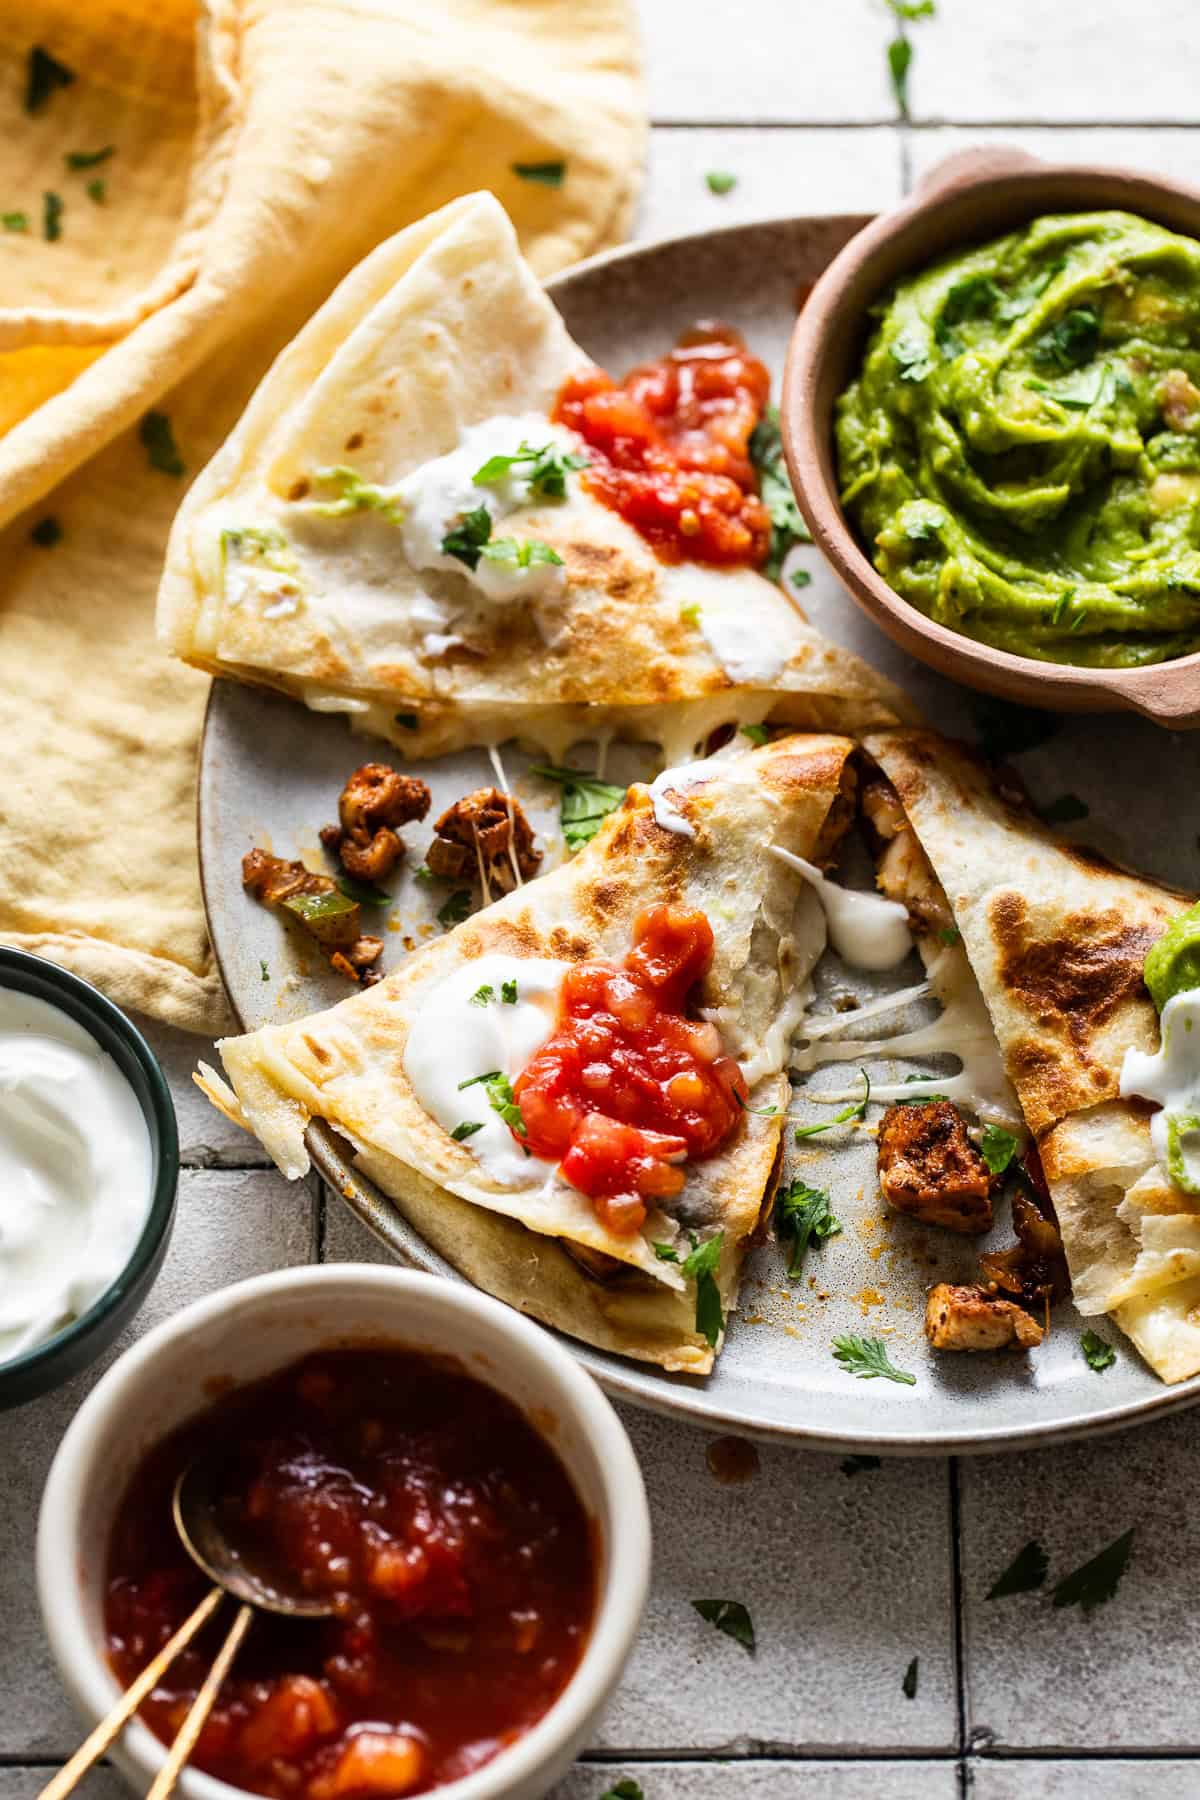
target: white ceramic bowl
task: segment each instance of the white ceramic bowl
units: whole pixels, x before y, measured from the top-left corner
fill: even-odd
[[[44,1623],[63,1681],[89,1727],[110,1709],[120,1690],[104,1656],[102,1619],[104,1572],[111,1521],[132,1471],[151,1444],[211,1401],[214,1381],[246,1382],[265,1375],[316,1349],[379,1341],[451,1355],[530,1414],[561,1459],[597,1531],[599,1562],[597,1605],[593,1629],[579,1669],[537,1727],[483,1768],[436,1791],[443,1800],[540,1800],[579,1753],[621,1674],[640,1622],[650,1573],[650,1530],[641,1473],[623,1426],[594,1381],[549,1334],[475,1289],[388,1267],[349,1264],[301,1267],[251,1279],[194,1303],[146,1335],[110,1369],[75,1416],[52,1466],[40,1510],[36,1574]],[[164,1746],[136,1719],[111,1754],[137,1791],[145,1791],[164,1759]],[[241,1790],[191,1769],[179,1785],[185,1800],[232,1800]]]

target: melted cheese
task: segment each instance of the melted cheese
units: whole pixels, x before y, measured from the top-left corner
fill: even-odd
[[[779,846],[771,846],[773,854],[803,875],[815,890],[826,916],[831,944],[849,965],[869,971],[879,971],[894,967],[910,953],[913,943],[906,907],[876,894],[845,888],[827,878],[815,865]]]

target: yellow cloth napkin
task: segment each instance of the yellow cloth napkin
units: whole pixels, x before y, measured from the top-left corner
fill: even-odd
[[[644,140],[635,37],[627,0],[215,0],[33,0],[0,19],[0,255],[0,939],[58,960],[95,982],[120,1003],[198,1031],[220,1030],[227,1017],[200,906],[194,827],[195,757],[208,680],[166,659],[153,640],[154,596],[170,521],[187,484],[228,432],[271,359],[350,267],[382,238],[459,194],[487,186],[505,203],[535,270],[544,275],[621,238],[635,197]],[[515,164],[542,166],[542,180],[516,174]]]

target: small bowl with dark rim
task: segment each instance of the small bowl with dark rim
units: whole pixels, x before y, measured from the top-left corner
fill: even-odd
[[[174,1219],[179,1167],[177,1122],[166,1078],[148,1044],[122,1011],[85,980],[40,957],[15,948],[0,946],[0,988],[22,992],[57,1008],[83,1028],[112,1059],[133,1090],[147,1124],[151,1146],[151,1200],[145,1223],[124,1268],[86,1311],[43,1342],[0,1364],[0,1411],[16,1406],[55,1388],[94,1362],[112,1343],[140,1307],[163,1262]]]
[[[953,252],[1002,235],[1044,214],[1116,209],[1137,214],[1187,236],[1200,239],[1200,192],[1145,174],[1102,166],[1048,165],[1018,150],[996,147],[962,152],[935,166],[903,205],[873,221],[837,255],[819,279],[799,317],[789,351],[782,392],[781,425],[787,461],[800,506],[815,541],[857,604],[895,643],[941,674],[1002,698],[1052,710],[1076,712],[1134,711],[1172,729],[1200,727],[1200,652],[1139,668],[1111,669],[1059,664],[1003,651],[935,622],[895,592],[873,565],[841,506],[833,432],[835,402],[856,373],[869,326],[869,310],[893,283]]]

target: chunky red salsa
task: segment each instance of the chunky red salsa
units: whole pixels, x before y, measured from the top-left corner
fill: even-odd
[[[275,1376],[231,1393],[155,1448],[134,1475],[120,1506],[110,1543],[106,1611],[109,1657],[126,1685],[193,1609],[210,1585],[182,1549],[172,1526],[170,1496],[178,1474],[194,1456],[224,1442],[232,1448],[221,1486],[230,1535],[261,1564],[290,1571],[287,1587],[333,1597],[336,1615],[328,1621],[257,1617],[197,1745],[193,1762],[233,1785],[282,1800],[355,1800],[426,1793],[478,1768],[536,1724],[563,1689],[581,1658],[594,1610],[595,1566],[588,1520],[557,1456],[512,1403],[453,1364],[415,1352],[375,1347],[317,1353]],[[140,1712],[160,1739],[172,1738],[200,1685],[229,1620],[224,1609],[166,1674]]]
[[[667,1199],[683,1189],[682,1162],[714,1155],[735,1131],[746,1087],[737,1062],[725,1054],[717,1026],[685,1016],[688,996],[712,964],[713,933],[704,913],[664,904],[645,911],[634,923],[633,946],[620,965],[598,961],[575,964],[563,979],[557,1028],[518,1077],[512,1089],[525,1126],[524,1143],[533,1154],[560,1161],[562,1177],[593,1200],[599,1218],[613,1232],[632,1235],[645,1221],[648,1201]]]
[[[762,363],[749,354],[738,332],[726,325],[705,324],[684,333],[676,347],[658,361],[636,368],[619,384],[597,367],[569,378],[559,395],[554,417],[579,433],[591,448],[592,461],[581,477],[586,489],[636,527],[663,561],[690,560],[719,565],[761,565],[767,559],[771,528],[749,452],[749,439],[766,406],[770,376]]]

